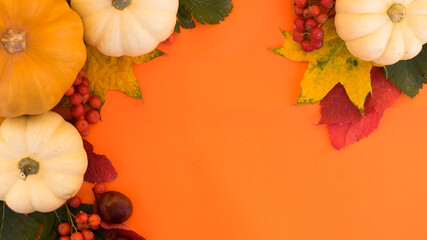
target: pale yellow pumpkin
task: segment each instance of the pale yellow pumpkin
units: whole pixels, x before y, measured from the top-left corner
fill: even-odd
[[[150,52],[156,48],[159,43],[167,39],[174,30],[179,2],[179,0],[71,0],[71,7],[78,12],[82,19],[85,27],[85,31],[84,38],[87,43],[94,46],[105,55],[118,57],[123,55],[132,56],[139,56]]]
[[[423,43],[427,43],[427,0],[336,0],[336,11],[335,24],[338,35],[344,40],[349,51],[355,56],[366,61],[373,61],[378,64],[383,65],[390,65],[402,60],[412,59],[421,51]]]
[[[40,114],[50,110],[58,103],[63,95],[70,87],[84,64],[86,57],[86,51],[83,39],[83,25],[81,19],[68,5],[65,0],[0,0],[0,116],[7,117],[13,117],[28,114]]]
[[[41,115],[25,116],[5,119],[0,128],[0,200],[4,200],[11,209],[20,213],[29,213],[34,211],[49,212],[59,208],[68,199],[74,196],[80,189],[87,166],[87,155],[80,135],[74,126],[67,122],[59,115],[53,112],[48,112]]]

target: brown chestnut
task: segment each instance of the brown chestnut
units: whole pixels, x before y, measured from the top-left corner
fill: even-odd
[[[98,213],[102,220],[112,223],[121,223],[127,220],[131,215],[133,210],[133,206],[131,201],[128,197],[121,193],[116,191],[109,191],[104,193],[98,198],[97,205],[98,209]]]

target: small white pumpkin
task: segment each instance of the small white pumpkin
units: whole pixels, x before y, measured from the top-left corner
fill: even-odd
[[[87,166],[87,155],[84,149],[82,139],[76,128],[66,121],[59,115],[53,112],[48,112],[41,115],[16,117],[5,119],[0,127],[0,200],[4,200],[11,209],[20,213],[29,213],[34,211],[49,212],[59,208],[68,199],[74,196],[80,189]]]
[[[336,11],[335,24],[338,35],[344,40],[349,51],[355,56],[366,61],[373,61],[378,64],[383,65],[390,65],[402,60],[410,59],[416,56],[421,50],[423,44],[427,42],[427,0],[336,0]]]
[[[87,43],[96,47],[105,55],[118,57],[123,55],[132,56],[139,56],[150,52],[156,48],[159,43],[165,40],[171,35],[174,30],[179,2],[179,0],[71,0],[71,6],[82,18],[85,30],[84,38]]]

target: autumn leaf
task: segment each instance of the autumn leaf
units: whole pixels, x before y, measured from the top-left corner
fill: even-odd
[[[87,45],[87,59],[85,67],[86,72],[86,76],[90,81],[90,89],[91,93],[99,96],[103,103],[105,102],[106,96],[108,90],[118,90],[132,97],[142,100],[142,94],[137,80],[134,74],[133,67],[134,64],[142,64],[162,55],[164,54],[157,49],[150,53],[137,57],[130,57],[126,56],[118,57],[110,57],[102,54],[94,46]]]
[[[84,150],[85,148],[88,158],[88,166],[84,176],[84,180],[91,183],[100,182],[109,182],[114,180],[118,175],[110,160],[104,155],[100,155],[93,152],[93,145],[86,140],[83,140],[84,146]]]
[[[402,60],[392,65],[386,66],[386,72],[392,83],[398,87],[403,93],[412,98],[413,98],[417,95],[419,91],[427,81],[427,45],[424,45],[421,52],[414,58],[407,60]]]
[[[0,117],[0,126],[2,123],[5,119],[6,118]]]
[[[122,223],[109,223],[105,221],[101,220],[101,229],[104,234],[110,239],[116,239],[119,237],[126,237],[132,240],[144,240],[146,239],[133,231],[126,225]]]
[[[365,111],[363,116],[350,100],[344,88],[341,84],[337,84],[320,103],[321,107],[321,117],[320,124],[327,124],[329,131],[331,143],[337,150],[356,142],[370,135],[378,126],[385,110],[394,104],[402,92],[385,78],[383,68],[373,67],[371,71],[372,87],[372,95],[369,95],[364,105]]]
[[[324,44],[321,49],[307,53],[302,50],[299,43],[295,42],[292,37],[292,32],[283,32],[286,39],[282,47],[273,49],[273,52],[294,61],[307,61],[310,63],[308,68],[301,83],[302,91],[298,99],[298,103],[302,104],[309,103],[315,103],[321,100],[339,83],[343,85],[351,101],[363,113],[366,97],[371,91],[371,81],[369,72],[374,63],[362,61],[354,57],[347,49],[344,42],[338,37],[332,20],[322,26],[325,33]]]
[[[176,32],[180,32],[180,26],[184,28],[190,29],[196,27],[195,21],[196,21],[202,24],[218,24],[222,21],[224,21],[231,11],[233,7],[232,0],[179,0],[179,7],[177,15],[177,23],[175,29]]]

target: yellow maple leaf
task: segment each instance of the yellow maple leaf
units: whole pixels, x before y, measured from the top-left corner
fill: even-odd
[[[297,103],[315,103],[323,99],[336,84],[341,83],[344,87],[351,101],[363,112],[364,108],[364,104],[367,96],[372,90],[370,72],[373,63],[360,60],[353,56],[347,49],[343,40],[341,40],[337,34],[332,19],[322,26],[325,33],[324,44],[321,49],[307,53],[302,50],[299,43],[295,42],[292,37],[292,32],[283,32],[286,39],[282,47],[273,49],[273,52],[294,61],[307,61],[310,63],[301,83],[302,91],[298,99]]]
[[[94,46],[87,45],[87,59],[85,67],[86,72],[86,76],[90,81],[90,89],[91,93],[99,96],[103,103],[105,101],[106,95],[108,90],[118,90],[132,97],[142,100],[142,94],[137,80],[134,74],[133,67],[134,64],[141,64],[149,61],[164,54],[164,53],[157,49],[150,53],[137,57],[121,56],[123,57],[112,57],[104,55],[98,51]]]

